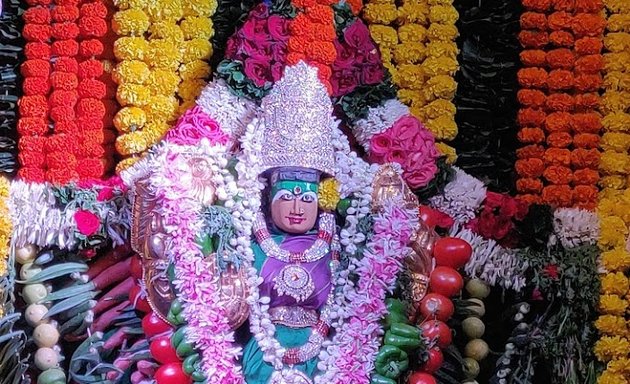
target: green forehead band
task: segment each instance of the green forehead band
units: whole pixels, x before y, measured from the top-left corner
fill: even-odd
[[[274,196],[278,191],[283,190],[287,190],[291,192],[296,195],[300,195],[307,192],[311,192],[318,193],[318,183],[313,183],[301,181],[281,181],[275,183],[272,187],[272,196]]]

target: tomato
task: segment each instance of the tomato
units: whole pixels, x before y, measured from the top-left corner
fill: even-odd
[[[445,237],[437,240],[434,244],[433,254],[438,266],[445,266],[458,269],[464,266],[469,260],[472,254],[472,246],[466,241],[458,238],[450,237]]]
[[[142,279],[143,275],[143,270],[141,257],[136,254],[132,257],[130,271],[132,277],[137,280]]]
[[[452,334],[450,329],[444,322],[437,320],[429,320],[420,325],[423,336],[432,342],[436,343],[438,347],[442,348],[446,348],[451,344],[452,340]]]
[[[451,300],[445,296],[437,293],[429,293],[421,300],[419,308],[423,318],[431,320],[435,319],[446,322],[454,313],[454,306]]]
[[[160,318],[152,311],[142,318],[142,327],[146,336],[151,337],[164,333],[168,331],[172,330],[172,326],[164,321]]]
[[[433,229],[438,224],[439,218],[439,212],[432,208],[427,206],[421,205],[419,208],[419,215],[422,220],[429,228]]]
[[[443,355],[439,347],[434,347],[428,350],[428,358],[426,362],[422,366],[422,370],[429,373],[433,373],[437,371],[442,365],[444,361]]]
[[[155,373],[155,377],[157,384],[192,384],[192,379],[184,373],[181,363],[169,363],[161,366]]]
[[[150,352],[154,359],[163,364],[173,363],[177,363],[181,361],[177,355],[176,350],[171,346],[170,336],[160,336],[153,339],[150,344]]]
[[[454,269],[450,267],[438,266],[432,272],[430,276],[429,287],[430,291],[441,294],[447,297],[453,297],[460,293],[464,284],[463,279],[459,273]]]
[[[408,382],[408,384],[437,384],[437,382],[432,375],[429,374],[424,372],[415,372],[409,377]]]
[[[129,295],[129,301],[134,305],[135,309],[139,311],[144,313],[148,313],[152,311],[152,310],[145,296],[142,294],[141,289],[138,285],[134,285],[134,287],[130,290]]]

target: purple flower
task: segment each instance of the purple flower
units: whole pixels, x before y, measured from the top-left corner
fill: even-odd
[[[202,138],[207,138],[212,143],[226,144],[228,140],[228,135],[223,132],[216,121],[202,111],[200,107],[195,106],[184,113],[177,122],[176,126],[169,131],[166,135],[165,140],[172,143],[180,145],[197,145]]]
[[[361,20],[358,19],[344,31],[344,39],[347,44],[358,51],[365,52],[369,52],[376,48],[376,47],[371,38],[370,33],[367,27]]]

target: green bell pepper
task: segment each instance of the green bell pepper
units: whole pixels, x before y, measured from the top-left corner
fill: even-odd
[[[393,380],[376,373],[372,375],[371,379],[370,384],[397,384],[397,382]]]
[[[394,323],[385,334],[384,341],[384,345],[392,345],[397,347],[406,351],[411,351],[418,348],[423,345],[423,341],[421,337],[421,332],[417,327],[401,323]]]
[[[409,362],[407,353],[401,349],[392,345],[383,345],[379,351],[376,358],[375,365],[377,373],[391,379],[394,379],[398,377],[407,370],[409,366]]]
[[[408,320],[406,316],[398,312],[390,312],[385,316],[384,321],[384,326],[385,330],[387,330],[393,325],[391,324],[400,323],[404,323],[408,322]]]
[[[407,311],[407,309],[406,304],[402,301],[398,299],[391,298],[387,298],[385,302],[387,308],[390,313],[392,312],[396,312],[403,315],[406,315]]]
[[[183,370],[188,376],[191,376],[196,369],[196,364],[200,359],[200,354],[196,353],[189,356],[185,359],[184,360],[182,364]]]

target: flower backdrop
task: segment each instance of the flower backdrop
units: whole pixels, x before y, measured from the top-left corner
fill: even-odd
[[[340,252],[348,258],[336,307],[348,310],[335,325],[331,345],[318,354],[325,371],[316,382],[399,383],[630,383],[630,336],[629,332],[630,266],[630,2],[623,0],[367,0],[274,0],[268,1],[146,0],[2,0],[0,15],[0,241],[0,384],[13,384],[28,376],[34,382],[119,382],[167,384],[162,362],[150,345],[166,332],[180,337],[175,360],[187,381],[242,376],[233,338],[241,337],[219,322],[210,324],[190,313],[226,317],[215,311],[214,290],[195,297],[198,264],[188,255],[198,253],[192,228],[201,224],[199,210],[183,182],[191,171],[182,159],[195,150],[225,164],[218,182],[228,219],[239,223],[240,237],[249,239],[253,208],[235,196],[246,195],[256,207],[260,185],[252,175],[258,166],[249,151],[260,151],[255,132],[260,102],[282,77],[285,67],[304,62],[314,67],[332,102],[339,125],[334,140],[340,174],[320,186],[320,206],[341,214]],[[196,300],[177,300],[169,313],[171,325],[191,319],[192,335],[148,320],[151,314],[140,258],[129,249],[132,197],[128,189],[141,174],[166,175],[153,180],[168,198],[168,232],[181,234],[173,246],[182,255],[171,273],[187,278],[177,283]],[[406,257],[411,228],[403,226],[417,211],[388,205],[384,213],[371,213],[372,183],[378,165],[392,164],[418,199],[421,224],[433,246],[425,291],[453,307],[449,317],[421,302],[417,318],[395,313],[396,301],[411,302],[413,275]],[[441,294],[438,279],[445,277],[439,238],[470,245],[470,258],[447,277],[459,289],[449,298]],[[396,315],[420,335],[411,353],[394,355],[388,347],[405,345],[389,324]],[[196,361],[180,358],[186,348],[205,348]],[[245,153],[239,166],[223,157],[233,148]],[[215,367],[212,363],[223,350],[230,358]],[[234,187],[234,174],[249,174]],[[355,352],[354,340],[363,341],[363,352]],[[242,241],[235,246],[249,256]],[[379,258],[385,248],[393,258]],[[191,226],[177,233],[182,222]]]

